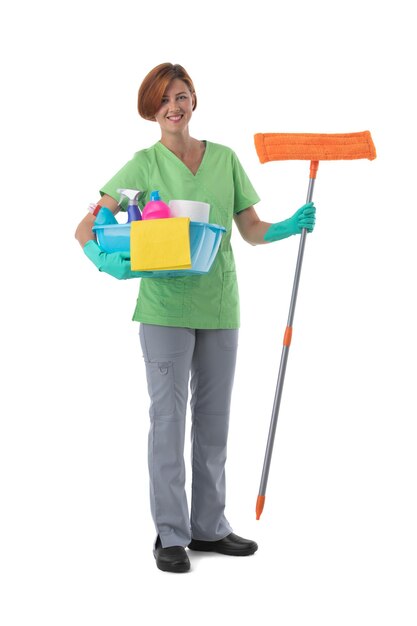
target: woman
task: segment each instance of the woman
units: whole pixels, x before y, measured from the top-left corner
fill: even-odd
[[[254,245],[277,240],[315,228],[315,209],[312,203],[301,208],[289,219],[276,224],[261,222],[253,206],[259,198],[233,151],[226,147],[191,137],[188,125],[198,102],[193,83],[183,66],[164,63],[151,70],[140,86],[138,97],[138,113],[145,119],[158,122],[161,132],[161,140],[149,148],[138,152],[100,191],[101,200],[77,227],[76,237],[87,255],[99,269],[119,278],[136,277],[130,269],[130,260],[121,253],[106,254],[99,249],[92,231],[95,216],[102,205],[118,212],[119,187],[146,191],[145,203],[152,189],[158,189],[166,203],[171,199],[199,200],[210,204],[210,221],[226,228],[216,260],[208,274],[174,278],[142,280],[133,319],[140,322],[140,339],[145,362],[150,401],[149,464],[151,509],[157,534],[154,551],[157,567],[164,571],[183,572],[191,568],[185,548],[241,556],[253,554],[258,548],[256,542],[235,535],[225,516],[225,467],[230,405],[238,342],[239,302],[234,260],[230,240],[233,219],[243,239]],[[189,379],[191,392],[192,434],[192,480],[191,507],[189,511],[185,489],[184,438]]]

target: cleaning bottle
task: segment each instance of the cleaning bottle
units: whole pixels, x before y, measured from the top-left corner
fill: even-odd
[[[97,215],[94,226],[101,226],[114,224],[118,224],[117,220],[113,213],[109,208],[102,206]]]
[[[128,205],[127,210],[128,214],[128,218],[127,222],[138,221],[142,219],[142,216],[138,204],[139,199],[144,196],[144,192],[138,190],[130,189],[118,189],[118,191],[121,195],[121,203],[124,197],[128,198]]]
[[[169,207],[166,203],[161,200],[158,190],[153,190],[150,195],[150,200],[143,209],[142,216],[142,220],[150,219],[154,219],[167,218],[171,217],[171,211]]]

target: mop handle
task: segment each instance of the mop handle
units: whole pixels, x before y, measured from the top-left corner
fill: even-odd
[[[273,406],[269,432],[266,448],[263,468],[259,491],[256,506],[256,519],[259,520],[262,513],[265,501],[265,496],[272,455],[273,448],[284,381],[288,357],[292,336],[292,328],[300,279],[302,265],[307,233],[307,228],[302,228],[297,261],[287,324],[284,335],[282,353]],[[319,163],[318,161],[311,161],[310,166],[310,174],[307,198],[307,203],[312,201],[314,186]]]

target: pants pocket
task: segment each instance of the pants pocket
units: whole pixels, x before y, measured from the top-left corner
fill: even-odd
[[[167,360],[185,353],[190,347],[194,338],[194,333],[193,329],[152,325],[141,323],[139,329],[139,333],[142,350],[145,361]]]
[[[173,362],[145,362],[149,395],[151,400],[150,411],[150,415],[151,419],[164,418],[172,417],[175,411],[175,394],[174,387]]]

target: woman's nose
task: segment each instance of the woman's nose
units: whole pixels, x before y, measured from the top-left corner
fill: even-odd
[[[169,109],[175,111],[175,110],[179,110],[179,104],[177,100],[175,99],[171,99],[173,100],[170,100],[168,104],[169,104]]]

